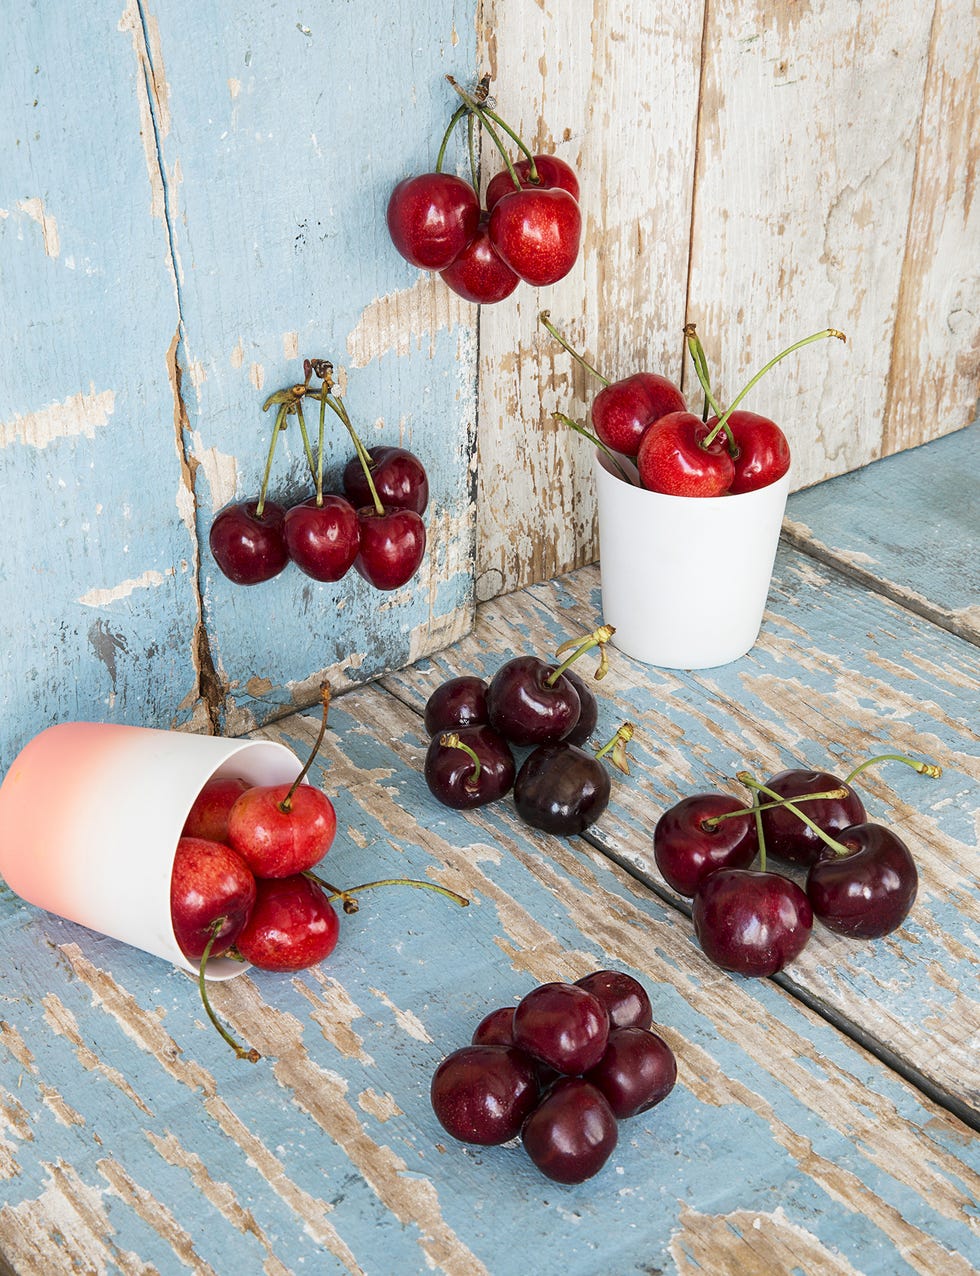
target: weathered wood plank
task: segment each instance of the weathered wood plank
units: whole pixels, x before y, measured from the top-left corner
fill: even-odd
[[[980,804],[980,692],[975,649],[809,558],[782,548],[759,644],[747,657],[721,669],[691,673],[651,669],[613,650],[610,673],[596,689],[603,709],[596,735],[607,739],[623,719],[635,722],[633,776],[615,781],[615,798],[589,838],[671,898],[653,862],[652,832],[661,811],[687,793],[709,790],[742,791],[732,778],[742,768],[763,776],[793,765],[844,772],[866,757],[894,751],[929,757],[945,768],[943,778],[932,783],[897,764],[860,778],[870,818],[893,825],[914,853],[920,872],[920,896],[905,927],[886,939],[868,943],[842,939],[817,926],[810,943],[785,976],[839,1018],[866,1032],[958,1105],[965,1104],[980,1118],[980,1071],[978,1063],[980,960],[974,940],[980,917],[976,888],[976,841]],[[592,568],[481,606],[474,633],[454,649],[385,682],[418,709],[430,690],[452,672],[492,673],[512,653],[552,653],[568,636],[594,629],[601,615],[598,571]]]
[[[220,1013],[268,1056],[253,1068],[236,1062],[203,1020],[192,981],[162,963],[6,899],[0,929],[0,1217],[5,1255],[15,1268],[39,1255],[56,1270],[70,1252],[90,1270],[267,1270],[403,1271],[576,1273],[687,1270],[697,1261],[720,1273],[797,1268],[861,1273],[968,1272],[980,1255],[974,1204],[980,1181],[980,1150],[965,1128],[768,981],[732,981],[709,966],[690,940],[686,920],[590,846],[531,837],[504,803],[468,816],[435,805],[418,771],[425,744],[417,714],[373,686],[340,699],[317,777],[336,798],[340,831],[328,868],[343,883],[401,871],[465,891],[473,902],[464,912],[428,892],[364,893],[358,915],[343,918],[341,944],[325,967],[296,976],[243,975],[215,992]],[[493,1006],[514,1000],[540,979],[574,977],[606,964],[633,971],[652,991],[658,1024],[679,1055],[680,1083],[663,1106],[625,1126],[610,1166],[581,1188],[561,1188],[541,1178],[518,1149],[464,1149],[439,1130],[428,1107],[432,1068]],[[316,718],[296,715],[262,731],[303,751],[315,735]],[[506,1211],[486,1206],[504,1196]]]

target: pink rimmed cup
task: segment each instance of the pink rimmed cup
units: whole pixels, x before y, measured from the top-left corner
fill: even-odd
[[[206,782],[216,775],[239,776],[252,785],[292,782],[302,765],[288,747],[271,741],[234,739],[115,724],[72,722],[49,727],[32,739],[14,759],[0,787],[0,873],[11,889],[27,902],[167,960],[195,975],[199,967],[182,956],[170,920],[170,882],[176,847],[191,806]],[[208,979],[228,979],[248,967],[227,957],[208,962]]]
[[[600,563],[603,621],[615,628],[614,646],[645,663],[666,668],[701,669],[727,664],[746,654],[754,646],[761,628],[789,487],[789,473],[769,486],[748,493],[707,498],[664,495],[631,484],[615,474],[610,461],[597,450],[594,463],[598,508]]]

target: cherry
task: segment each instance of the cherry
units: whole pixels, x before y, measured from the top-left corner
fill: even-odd
[[[582,229],[582,214],[578,203],[564,188],[552,187],[515,190],[501,197],[490,213],[488,227],[489,239],[497,253],[519,278],[536,287],[554,284],[567,275],[577,261]]]
[[[401,447],[386,445],[370,449],[368,467],[378,496],[385,507],[412,509],[420,516],[426,511],[429,497],[429,486],[427,473],[420,459],[409,450]],[[343,471],[342,480],[345,493],[353,505],[358,508],[372,503],[373,499],[360,456],[356,455],[348,461]]]
[[[430,1087],[430,1099],[435,1115],[445,1130],[455,1138],[463,1142],[487,1146],[500,1144],[516,1138],[538,1099],[539,1093],[535,1068],[528,1055],[513,1046],[504,1044],[472,1044],[458,1049],[443,1059],[434,1072]]]
[[[475,675],[461,675],[447,680],[434,690],[427,700],[424,711],[424,723],[426,731],[430,736],[442,731],[488,723],[487,681]]]
[[[892,831],[877,823],[863,822],[842,830],[811,866],[806,879],[806,892],[816,916],[832,931],[853,937],[876,938],[889,934],[902,924],[913,906],[917,894],[918,876],[915,862],[905,843]]]
[[[258,877],[281,878],[300,873],[316,864],[329,850],[336,832],[336,815],[330,799],[321,790],[302,782],[319,750],[326,729],[330,694],[329,684],[321,685],[322,716],[318,735],[306,763],[293,782],[249,787],[235,802],[228,817],[228,841],[247,862]]]
[[[677,411],[661,417],[648,428],[643,436],[636,459],[641,485],[646,489],[669,495],[692,497],[713,497],[728,492],[734,476],[734,464],[727,449],[725,437],[721,432],[709,442],[709,427],[694,414],[686,411]]]
[[[354,564],[359,574],[377,589],[387,591],[399,588],[415,575],[421,565],[426,545],[426,529],[420,517],[414,510],[399,509],[385,510],[379,513],[374,507],[367,506],[357,511],[360,536],[360,548]]]
[[[175,937],[182,953],[190,960],[200,960],[208,948],[210,956],[219,956],[232,947],[250,914],[256,900],[256,881],[248,865],[238,853],[223,843],[195,836],[182,836],[178,842],[172,869],[170,892],[171,920]]]
[[[499,798],[510,791],[514,781],[515,767],[513,756],[505,739],[489,725],[469,726],[434,736],[428,747],[424,764],[424,775],[430,791],[443,804],[456,809],[475,809]]]
[[[490,1011],[479,1023],[473,1033],[470,1043],[477,1044],[514,1045],[513,1030],[514,1006],[503,1006]]]
[[[603,1003],[581,986],[562,982],[548,982],[533,989],[521,999],[514,1011],[513,1034],[515,1044],[535,1059],[563,1074],[574,1075],[582,1073],[597,1064],[605,1050],[609,1031],[609,1015]]]
[[[456,259],[477,231],[480,213],[479,203],[472,185],[455,175],[436,171],[407,178],[399,182],[391,193],[386,212],[387,225],[392,242],[401,255],[416,267],[434,271],[444,270]]]
[[[257,500],[229,505],[222,509],[213,521],[209,533],[209,545],[215,561],[223,574],[235,584],[250,586],[264,582],[277,576],[287,565],[289,556],[284,535],[285,510],[274,501]]]
[[[766,795],[786,799],[795,799],[824,791],[843,790],[843,796],[809,800],[805,809],[813,824],[804,821],[793,806],[774,805],[762,811],[761,818],[767,853],[789,863],[810,865],[818,859],[824,844],[817,829],[822,829],[830,834],[864,820],[866,815],[862,800],[849,784],[824,771],[800,769],[790,769],[779,772],[768,779],[762,789]]]
[[[274,971],[295,971],[317,964],[334,951],[339,935],[339,919],[322,885],[303,872],[284,877],[257,879],[256,900],[248,921],[238,936],[235,947],[242,958],[259,969]]]
[[[607,744],[595,754],[564,742],[537,746],[523,761],[514,783],[514,803],[521,818],[531,826],[556,835],[574,836],[593,824],[607,808],[611,791],[609,774],[601,759],[607,751],[614,750],[614,758],[621,769],[628,771],[625,761],[625,746],[633,733],[632,724],[624,724]]]
[[[580,746],[586,744],[597,726],[599,710],[598,700],[586,682],[571,668],[566,668],[562,676],[573,685],[578,695],[580,704],[579,718],[572,730],[563,737],[564,742]]]
[[[522,188],[540,188],[559,187],[565,190],[578,202],[580,194],[579,181],[573,169],[563,160],[556,156],[536,154],[532,157],[519,160],[513,164],[513,170]],[[487,211],[491,210],[501,197],[515,190],[514,176],[505,167],[488,182],[484,200]],[[536,176],[532,176],[532,163]]]
[[[759,849],[754,814],[736,798],[728,794],[710,792],[688,795],[663,812],[654,828],[653,845],[655,862],[665,881],[682,896],[692,897],[706,876],[721,868],[749,868]]]
[[[284,534],[290,558],[307,575],[321,582],[334,582],[340,580],[354,563],[360,545],[358,517],[352,505],[340,495],[313,496],[289,509],[285,515]]]
[[[634,1026],[620,1028],[610,1031],[607,1048],[599,1062],[585,1074],[584,1079],[596,1087],[605,1097],[617,1119],[626,1119],[647,1110],[662,1101],[670,1093],[676,1081],[677,1071],[676,1059],[670,1047],[660,1036],[641,1027]]]
[[[614,970],[597,970],[574,982],[598,999],[606,1008],[610,1024],[610,1031],[627,1027],[650,1028],[652,1021],[652,1008],[649,997],[642,985],[627,973]]]
[[[523,1146],[533,1162],[546,1177],[565,1184],[577,1184],[597,1174],[614,1150],[618,1139],[618,1128],[616,1118],[607,1100],[596,1087],[580,1077],[564,1077],[559,1079],[526,1120],[522,1133]]]
[[[517,274],[499,256],[490,238],[487,215],[483,214],[475,234],[450,266],[440,272],[441,277],[450,289],[466,300],[478,304],[495,304],[505,299],[513,293],[521,281]]]
[[[813,911],[807,896],[796,883],[778,873],[747,869],[718,869],[703,880],[694,894],[692,915],[695,932],[705,954],[719,967],[748,976],[764,976],[776,973],[797,957],[808,941],[812,929]]]
[[[778,481],[790,469],[791,455],[789,444],[783,431],[770,419],[749,411],[738,410],[730,412],[727,423],[733,438],[734,479],[729,489],[730,494],[739,494],[759,489]],[[710,430],[717,424],[718,417],[712,417],[707,423]]]
[[[235,800],[250,786],[244,778],[218,774],[211,777],[204,785],[192,805],[185,820],[181,836],[200,838],[212,841],[227,842],[228,815]]]

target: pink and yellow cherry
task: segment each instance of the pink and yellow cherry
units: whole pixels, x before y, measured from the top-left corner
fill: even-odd
[[[185,820],[181,836],[206,839],[212,841],[227,842],[228,815],[236,799],[250,787],[249,782],[240,776],[224,775],[219,774],[212,777],[205,783],[192,805]]]
[[[241,957],[256,968],[272,971],[296,971],[317,964],[333,952],[339,937],[339,919],[327,892],[319,882],[300,872],[288,876],[261,878],[256,881],[256,899],[248,921],[238,936],[235,947]]]
[[[401,255],[415,267],[432,271],[443,271],[454,261],[477,231],[480,215],[479,203],[473,185],[454,175],[437,171],[409,177],[399,182],[391,192],[386,211],[387,226],[393,244]]]

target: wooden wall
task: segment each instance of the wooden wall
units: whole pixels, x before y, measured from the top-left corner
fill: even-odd
[[[685,321],[696,322],[721,394],[730,397],[773,355],[807,334],[835,325],[849,338],[810,345],[778,366],[744,404],[781,422],[793,447],[795,489],[964,426],[974,420],[980,377],[980,214],[973,200],[978,161],[977,28],[968,0],[858,4],[845,0],[649,0],[597,0],[592,5],[524,0],[482,0],[478,56],[492,75],[497,108],[535,146],[554,150],[580,171],[586,222],[584,252],[574,271],[554,289],[522,293],[480,314],[478,594],[485,598],[592,560],[596,551],[590,449],[586,442],[550,420],[556,406],[582,420],[595,389],[536,323],[541,307],[610,378],[646,368],[694,383],[681,334]]]

